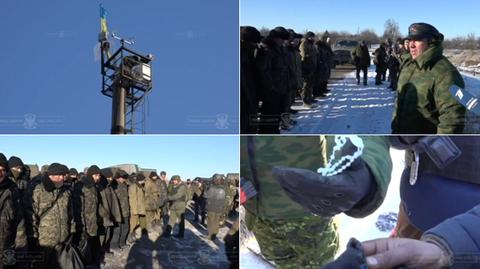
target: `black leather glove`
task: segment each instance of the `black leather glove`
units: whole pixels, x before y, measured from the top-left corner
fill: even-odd
[[[367,166],[363,160],[358,158],[345,171],[333,176],[323,176],[313,171],[303,169],[283,167],[273,167],[273,173],[274,177],[281,185],[291,199],[300,204],[315,214],[328,217],[347,211],[354,207],[357,203],[369,193],[375,184],[373,183],[375,179]]]
[[[351,238],[347,245],[347,249],[334,261],[322,267],[321,269],[367,269],[366,264],[365,258],[362,246],[360,242],[354,238]]]

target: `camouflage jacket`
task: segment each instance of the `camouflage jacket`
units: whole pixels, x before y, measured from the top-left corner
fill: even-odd
[[[175,211],[183,212],[185,211],[186,203],[186,194],[187,196],[186,190],[186,186],[183,182],[178,185],[173,185],[172,183],[172,189],[170,193],[169,191],[168,198],[171,202],[172,200],[172,204],[170,208],[171,209]]]
[[[101,222],[99,214],[99,193],[96,187],[93,179],[89,176],[84,176],[79,182],[74,185],[73,198],[74,215],[76,227],[76,232],[86,232],[89,236],[94,236],[98,235],[98,226]]]
[[[241,176],[252,180],[257,189],[258,195],[246,202],[245,209],[258,217],[272,220],[287,219],[296,219],[311,215],[309,211],[305,210],[302,206],[291,200],[272,176],[272,167],[277,166],[284,166],[307,169],[315,171],[326,164],[327,159],[334,145],[333,136],[327,137],[320,137],[308,136],[302,137],[274,136],[264,137],[241,137]],[[357,217],[365,216],[373,212],[384,200],[390,179],[391,165],[388,140],[383,137],[363,137],[365,146],[362,158],[369,167],[375,178],[377,185],[377,190],[372,200],[358,207],[352,208],[347,214]]]
[[[466,109],[458,102],[454,98],[448,89],[454,84],[464,89],[464,81],[457,69],[442,55],[444,49],[440,46],[435,46],[428,49],[421,55],[417,59],[413,60],[410,56],[406,57],[402,65],[397,86],[398,94],[395,110],[392,123],[392,133],[399,134],[455,134],[462,133],[465,125],[465,119]]]
[[[129,184],[128,192],[129,196],[130,212],[131,215],[144,215],[146,214],[145,205],[145,198],[144,187],[138,184],[139,183],[134,183],[130,185]]]
[[[20,194],[16,185],[9,177],[5,177],[0,184],[0,253],[7,249],[17,249],[26,246],[26,235],[24,223],[23,213],[21,205]]]
[[[161,206],[160,202],[161,196],[161,187],[159,182],[161,179],[154,180],[148,177],[145,181],[145,209],[148,211],[156,210],[160,208]]]
[[[57,188],[55,186],[48,176],[44,175],[42,178],[42,182],[36,186],[33,192],[32,202],[33,214],[32,218],[33,222],[33,236],[38,239],[40,245],[52,247],[64,242],[69,236],[71,232],[75,232],[75,226],[73,220],[73,209],[70,189],[64,186]]]
[[[361,67],[369,67],[370,65],[370,61],[371,61],[368,49],[365,45],[358,45],[352,53],[355,63],[356,66]]]
[[[302,76],[305,78],[313,75],[317,68],[317,56],[318,52],[313,42],[311,42],[304,38],[301,42],[300,47],[300,53],[302,65]]]
[[[122,218],[128,218],[130,215],[129,198],[128,187],[127,183],[118,183],[118,184],[114,190],[119,200]]]

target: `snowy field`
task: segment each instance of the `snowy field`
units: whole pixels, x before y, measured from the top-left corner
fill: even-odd
[[[360,219],[351,218],[343,214],[336,217],[339,226],[340,248],[337,254],[341,254],[345,249],[346,244],[351,237],[354,237],[361,241],[363,241],[377,238],[388,237],[391,231],[382,232],[377,228],[375,224],[380,214],[384,213],[393,212],[397,213],[399,208],[400,201],[399,190],[401,174],[405,165],[404,158],[404,151],[391,149],[390,152],[393,164],[393,168],[390,186],[389,187],[386,198],[381,206],[373,213],[367,217]],[[270,269],[274,267],[260,258],[249,250],[250,248],[259,252],[259,248],[254,238],[251,238],[241,246],[240,253],[240,268],[247,269],[253,268],[264,269]]]
[[[309,109],[303,108],[301,101],[297,101],[291,109],[299,110],[298,114],[292,116],[298,123],[290,130],[283,133],[296,134],[310,133],[325,134],[391,134],[390,126],[395,100],[395,92],[388,88],[390,82],[385,82],[381,85],[375,86],[375,78],[374,66],[370,66],[368,73],[368,86],[357,85],[355,76],[355,72],[348,73],[344,79],[335,81],[331,80],[328,87],[331,91],[327,95],[327,97],[316,99],[319,101]]]
[[[296,120],[297,124],[291,129],[282,131],[282,133],[289,134],[390,134],[392,130],[390,126],[395,103],[396,93],[387,88],[390,84],[387,80],[381,85],[375,86],[375,66],[371,65],[368,71],[368,86],[356,85],[355,71],[347,74],[343,80],[331,80],[328,87],[331,91],[323,98],[317,98],[318,102],[310,108],[303,107],[302,102],[298,99],[291,109],[300,111],[295,115],[291,117]],[[467,89],[480,96],[480,77],[471,75],[466,73],[462,73]],[[467,119],[466,133],[480,133],[480,117],[469,112]]]

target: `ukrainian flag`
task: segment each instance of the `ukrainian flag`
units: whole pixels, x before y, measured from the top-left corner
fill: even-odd
[[[101,32],[103,32],[107,33],[108,31],[106,17],[106,10],[102,7],[104,6],[100,5],[100,10],[101,26]]]

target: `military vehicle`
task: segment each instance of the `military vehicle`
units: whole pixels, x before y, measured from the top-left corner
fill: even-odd
[[[359,45],[359,41],[350,39],[338,39],[335,43],[332,49],[334,54],[334,63],[335,65],[340,64],[354,64],[352,54],[353,50]]]

